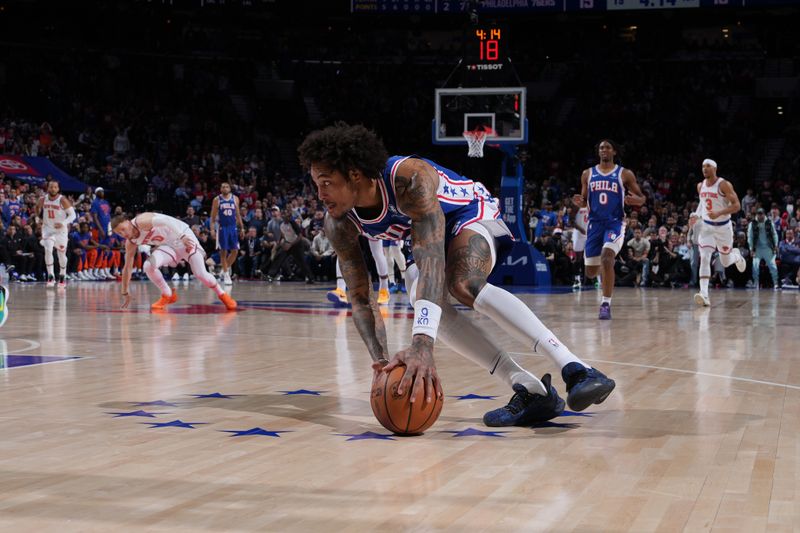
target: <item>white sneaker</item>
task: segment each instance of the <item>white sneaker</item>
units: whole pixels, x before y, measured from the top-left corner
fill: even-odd
[[[745,272],[747,264],[747,263],[744,257],[739,254],[739,256],[735,263],[737,270],[741,273]]]
[[[224,278],[224,285],[229,286],[233,284],[229,273],[226,272]]]
[[[190,280],[190,276],[189,273],[185,273],[183,276],[183,281],[188,282]]]
[[[49,276],[48,274],[46,285],[47,288],[55,287],[56,282],[54,276]]]
[[[710,307],[710,301],[708,297],[709,296],[704,295],[701,293],[696,293],[694,296],[694,300],[696,304],[705,307]]]
[[[176,272],[172,275],[171,281],[180,281],[180,275]]]

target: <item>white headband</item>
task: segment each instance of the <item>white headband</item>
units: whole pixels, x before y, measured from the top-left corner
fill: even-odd
[[[716,169],[718,167],[716,162],[714,160],[710,159],[706,158],[708,159],[704,159],[703,164],[702,162],[703,165],[708,164],[712,166]]]

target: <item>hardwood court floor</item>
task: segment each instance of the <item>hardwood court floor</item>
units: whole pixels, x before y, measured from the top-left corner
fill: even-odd
[[[240,283],[232,289],[243,310],[226,314],[209,291],[195,283],[179,285],[180,300],[168,314],[151,314],[147,305],[158,295],[148,283],[134,283],[135,312],[118,312],[117,284],[75,283],[63,295],[40,286],[11,286],[10,319],[0,331],[6,366],[38,362],[32,355],[81,358],[1,369],[0,531],[187,531],[521,531],[790,531],[800,529],[800,292],[713,291],[711,309],[696,309],[688,290],[619,290],[613,304],[614,322],[597,322],[597,292],[521,295],[572,350],[617,380],[617,390],[603,405],[532,428],[510,428],[483,435],[482,414],[507,402],[509,391],[484,372],[439,344],[436,355],[447,398],[441,419],[422,437],[389,438],[373,417],[367,400],[371,374],[368,356],[346,311],[332,310],[319,286]],[[535,373],[556,372],[551,362],[510,339],[486,319],[479,322]],[[391,349],[401,349],[410,326],[402,294],[386,311]],[[564,396],[564,384],[558,376],[553,381]]]

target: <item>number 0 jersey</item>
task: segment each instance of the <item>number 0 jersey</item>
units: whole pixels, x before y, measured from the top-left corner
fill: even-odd
[[[625,190],[622,179],[623,167],[616,165],[610,173],[605,174],[600,171],[599,166],[595,165],[590,171],[591,172],[588,183],[589,221],[604,221],[621,220],[625,218],[624,207]]]

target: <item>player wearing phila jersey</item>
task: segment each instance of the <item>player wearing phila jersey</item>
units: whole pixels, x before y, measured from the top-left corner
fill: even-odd
[[[568,403],[573,410],[582,410],[605,399],[614,388],[614,382],[579,359],[513,294],[487,282],[487,278],[514,239],[500,216],[499,203],[483,185],[427,159],[414,156],[389,156],[381,140],[367,128],[340,123],[310,134],[299,148],[301,164],[309,170],[320,199],[327,206],[326,231],[339,258],[341,270],[349,288],[353,320],[373,360],[373,369],[376,373],[406,366],[397,392],[410,389],[411,401],[432,401],[434,395],[443,395],[433,356],[434,342],[437,336],[459,353],[505,383],[515,392],[507,406],[485,413],[484,423],[491,426],[527,425],[559,416],[565,407],[546,373],[541,380],[524,368],[493,342],[473,321],[450,304],[450,296],[489,318],[532,350],[542,350],[558,367],[567,385]],[[405,271],[409,297],[415,309],[410,346],[392,356],[388,349],[385,327],[376,303],[371,297],[371,283],[358,241],[359,235],[396,240],[411,237],[415,264]]]
[[[711,260],[713,252],[717,249],[721,263],[725,267],[735,264],[740,273],[746,270],[746,262],[738,249],[733,247],[733,231],[730,215],[739,212],[741,208],[739,199],[731,183],[717,175],[717,163],[710,159],[705,159],[702,164],[702,171],[705,179],[697,185],[699,200],[698,208],[690,217],[689,224],[693,227],[696,240],[699,246],[701,259],[699,272],[700,290],[693,298],[698,305],[709,307],[710,303],[708,292],[709,279],[711,274]]]
[[[161,291],[161,298],[150,306],[155,310],[162,310],[168,305],[177,302],[177,295],[165,280],[160,270],[164,266],[176,267],[182,261],[186,261],[197,279],[214,291],[229,311],[235,309],[238,305],[220,286],[215,277],[206,270],[204,252],[196,236],[187,224],[175,218],[166,215],[154,213],[142,213],[129,220],[123,215],[116,216],[111,222],[111,230],[126,239],[125,260],[122,276],[123,309],[128,307],[131,299],[128,289],[134,260],[139,246],[146,245],[153,247],[149,256],[142,267],[146,275]]]
[[[586,277],[594,278],[601,272],[602,300],[598,319],[611,320],[611,301],[615,280],[614,264],[616,257],[624,243],[625,231],[625,205],[639,206],[645,203],[645,198],[640,189],[632,171],[614,163],[618,152],[616,142],[603,138],[596,147],[599,160],[599,164],[584,170],[581,176],[581,195],[573,195],[573,203],[579,207],[589,207],[589,220],[585,250]]]
[[[75,210],[69,200],[61,195],[59,183],[52,179],[47,186],[47,194],[38,200],[35,211],[41,216],[43,223],[41,244],[44,248],[44,254],[47,273],[47,287],[55,286],[53,249],[57,249],[60,271],[57,284],[61,288],[66,287],[68,233],[70,225],[76,218]]]
[[[239,198],[232,194],[230,183],[222,182],[220,189],[220,195],[214,198],[210,214],[213,236],[219,250],[222,271],[221,275],[224,285],[232,285],[231,268],[235,263],[239,248],[239,229],[244,227],[239,207]]]

